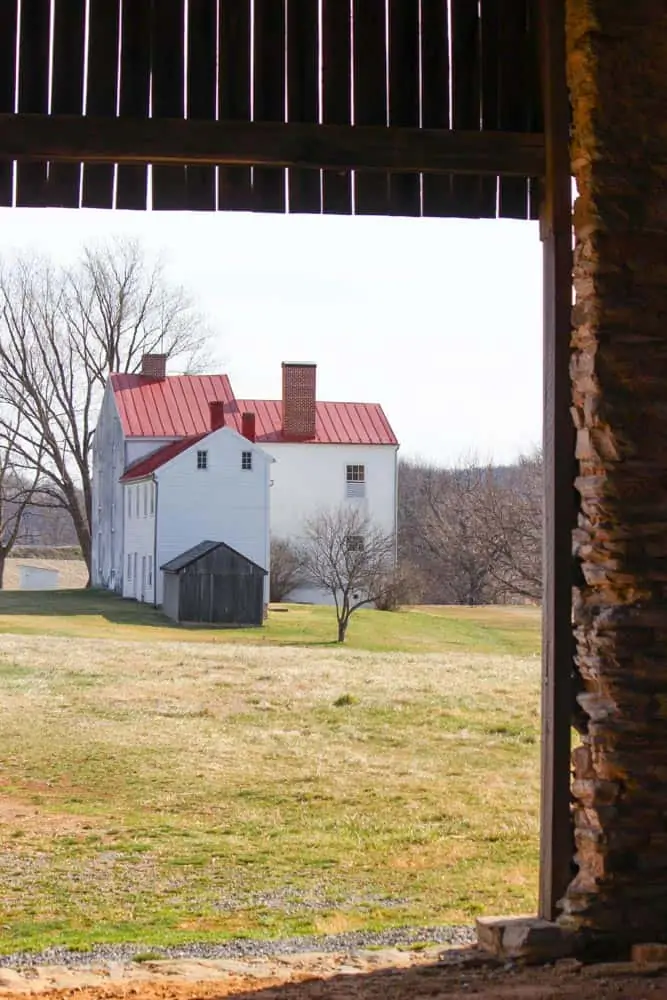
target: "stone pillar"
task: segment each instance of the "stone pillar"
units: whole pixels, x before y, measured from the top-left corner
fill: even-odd
[[[574,596],[577,669],[581,684],[582,746],[575,750],[573,791],[578,874],[568,889],[560,922],[615,948],[634,941],[667,941],[667,5],[664,0],[567,0],[568,74],[573,110],[573,165],[579,192],[575,210],[575,292],[572,374],[579,471],[580,510],[574,545],[582,576]]]

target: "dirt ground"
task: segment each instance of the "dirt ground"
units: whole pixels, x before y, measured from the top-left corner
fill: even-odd
[[[471,948],[443,953],[432,950],[417,955],[392,950],[341,955],[311,955],[237,961],[158,961],[118,967],[68,969],[56,967],[18,971],[0,967],[0,997],[4,1000],[25,1000],[26,995],[39,995],[41,1000],[168,1000],[210,1000],[240,996],[262,1000],[408,1000],[433,1000],[440,997],[456,1000],[474,996],[479,1000],[550,1000],[554,998],[576,998],[580,1000],[667,1000],[667,967],[626,963],[586,966],[570,959],[545,968],[505,967]]]

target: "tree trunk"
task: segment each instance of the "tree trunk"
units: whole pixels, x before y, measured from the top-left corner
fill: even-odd
[[[337,641],[342,644],[345,640],[347,630],[349,622],[349,618],[345,618],[338,621],[338,634]]]
[[[664,126],[667,91],[664,0],[568,0],[568,54],[574,128],[573,158],[579,195],[575,209],[575,305],[572,371],[579,472],[580,513],[574,540],[582,578],[574,599],[578,700],[584,710],[582,746],[575,750],[573,788],[577,875],[567,890],[562,921],[611,951],[641,941],[664,940],[667,917],[667,611],[665,566],[667,553],[667,341],[664,334],[667,310],[665,177],[667,173],[667,133]]]
[[[5,551],[0,551],[0,590],[4,588],[4,577],[7,554]]]

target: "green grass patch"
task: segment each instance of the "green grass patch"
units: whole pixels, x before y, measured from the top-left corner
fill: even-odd
[[[282,611],[270,612],[267,623],[260,628],[224,629],[177,625],[151,607],[104,592],[92,590],[61,590],[44,592],[0,591],[0,632],[27,635],[51,635],[76,638],[107,638],[157,642],[177,641],[256,645],[336,645],[336,623],[333,608],[319,606],[281,605]],[[373,651],[428,653],[452,650],[527,655],[539,653],[540,612],[536,607],[417,607],[395,612],[379,612],[362,608],[352,616],[345,648]]]

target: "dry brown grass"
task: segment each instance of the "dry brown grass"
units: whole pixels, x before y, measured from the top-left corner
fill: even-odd
[[[31,559],[18,559],[10,558],[5,565],[4,590],[19,590],[19,566],[24,565],[37,568],[56,570],[60,573],[59,588],[64,589],[76,589],[85,587],[87,580],[87,570],[84,562],[79,560]]]
[[[539,673],[538,658],[453,652],[441,654],[377,653],[331,646],[305,648],[0,635],[0,787],[4,793],[4,852],[0,854],[0,903],[6,950],[58,940],[80,945],[96,940],[133,939],[150,945],[192,938],[192,926],[211,936],[305,932],[340,927],[469,920],[480,911],[513,912],[534,908],[537,835],[537,716]]]

